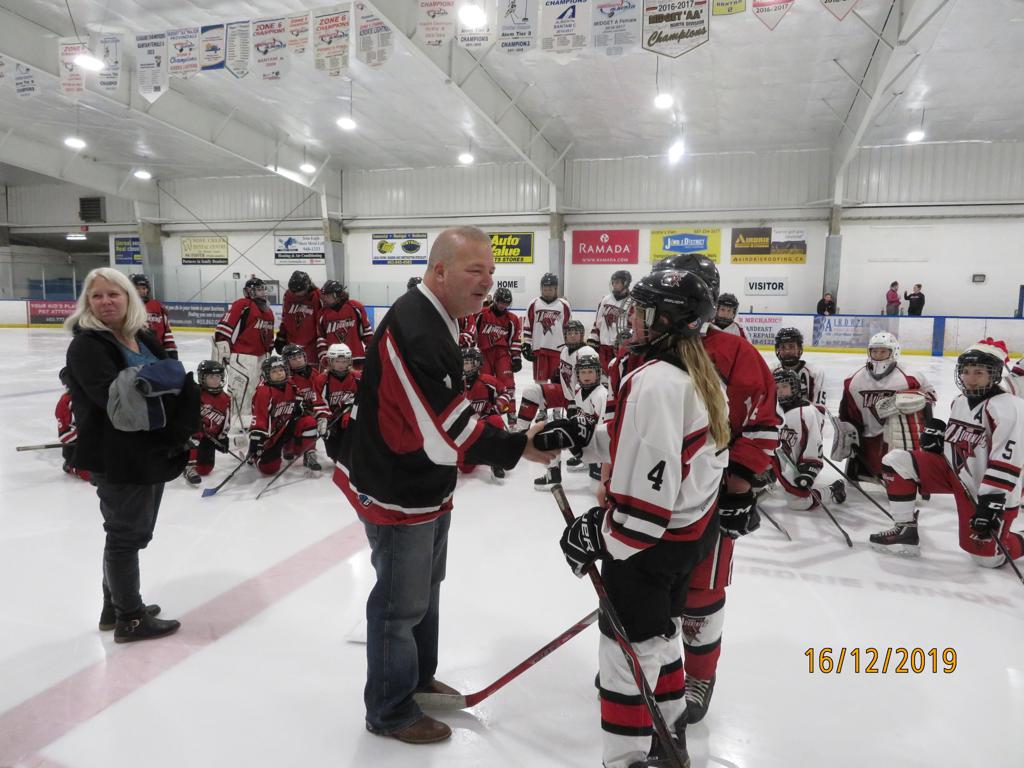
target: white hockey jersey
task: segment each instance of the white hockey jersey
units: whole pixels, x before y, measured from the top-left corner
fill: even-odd
[[[532,345],[533,350],[547,350],[556,351],[565,345],[564,329],[571,316],[571,308],[567,300],[559,297],[550,302],[545,302],[542,297],[537,297],[528,306],[523,324],[522,343]]]
[[[1004,390],[1020,398],[1024,398],[1024,357],[1015,363],[1009,373],[1004,376],[1003,381]]]
[[[790,369],[796,372],[800,378],[805,396],[809,403],[816,405],[826,405],[825,370],[814,366],[801,359],[797,364]],[[773,369],[773,373],[784,366],[778,365]]]
[[[997,493],[1006,494],[1005,509],[1012,509],[1021,503],[1021,471],[1024,458],[1024,401],[1008,393],[1001,393],[981,401],[972,408],[966,396],[960,395],[954,399],[945,435],[945,454],[954,470],[974,496]]]
[[[575,366],[579,349],[571,351],[564,344],[561,348],[559,357],[558,378],[561,385],[566,402],[572,402],[578,386],[575,370]]]
[[[867,366],[863,366],[849,378],[845,380],[839,411],[840,420],[853,424],[864,437],[872,437],[880,435],[884,432],[885,420],[879,418],[874,406],[882,399],[900,392],[911,390],[919,390],[930,404],[936,401],[936,394],[934,389],[922,374],[908,371],[902,365],[898,365],[884,378],[877,380],[870,374]]]
[[[710,436],[707,411],[688,373],[668,362],[655,360],[644,363],[625,376],[618,390],[615,419],[609,424],[611,473],[608,497],[615,505],[613,511],[604,517],[603,534],[606,549],[614,559],[625,559],[664,540],[683,541],[698,539],[705,529],[717,498],[723,472],[728,463],[728,450],[719,451]]]
[[[798,473],[795,465],[809,464],[820,469],[823,465],[822,456],[823,430],[826,418],[824,406],[810,404],[791,408],[783,413],[783,422],[779,432],[780,445],[778,450],[785,453],[786,457],[779,456],[779,462],[785,479],[794,485]]]
[[[588,422],[591,426],[595,427],[603,421],[608,398],[608,391],[606,387],[599,383],[584,395],[584,389],[578,386],[575,391],[573,400],[577,409],[577,414]]]
[[[715,326],[720,330],[730,334],[739,336],[745,339],[747,338],[746,334],[741,325],[735,321],[733,321],[727,326],[723,328],[720,326]]]
[[[613,293],[609,293],[599,302],[594,323],[589,336],[589,340],[603,346],[618,347],[617,335],[619,318],[623,312],[628,298],[628,294],[620,300],[616,300]]]

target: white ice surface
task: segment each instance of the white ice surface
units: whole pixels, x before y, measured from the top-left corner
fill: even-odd
[[[0,382],[0,714],[0,764],[97,768],[141,760],[149,768],[328,766],[599,766],[601,737],[595,689],[597,630],[593,627],[471,711],[445,715],[455,734],[446,744],[414,748],[364,731],[362,697],[366,646],[345,640],[357,633],[372,577],[365,539],[356,541],[348,558],[320,565],[303,550],[357,521],[328,475],[309,480],[296,470],[258,502],[252,499],[265,482],[250,469],[209,500],[179,480],[167,486],[154,541],[142,557],[144,595],[169,617],[182,616],[291,557],[314,577],[296,589],[273,591],[274,583],[244,593],[252,616],[233,629],[215,613],[183,627],[176,643],[197,646],[178,663],[163,662],[157,643],[118,646],[96,628],[103,533],[93,487],[61,473],[59,450],[15,453],[14,446],[55,441],[54,408],[67,337],[52,330],[0,330],[0,357],[7,365]],[[888,527],[888,520],[852,490],[838,517],[855,541],[851,551],[821,512],[792,512],[770,500],[766,505],[795,538],[790,544],[767,524],[738,544],[717,685],[709,717],[686,733],[694,766],[784,767],[947,766],[1017,767],[1024,764],[1018,733],[1024,718],[1024,588],[1006,567],[994,572],[978,568],[958,549],[952,500],[938,496],[921,506],[922,558],[892,559],[869,550],[867,534]],[[500,487],[481,469],[461,482],[456,499],[443,597],[440,678],[468,693],[482,688],[591,610],[596,601],[589,583],[571,576],[557,546],[562,520],[550,496],[532,490],[535,465],[520,465]],[[956,649],[959,664],[953,674],[855,674],[848,663],[842,674],[808,673],[807,647]],[[84,703],[70,694],[56,708],[46,692],[84,669],[132,691],[95,715],[77,716]],[[925,373],[940,391],[940,417],[954,394],[951,359],[911,357],[904,362]],[[859,365],[860,356],[820,354],[807,357],[826,366],[833,410],[843,378]],[[26,713],[54,738],[23,754],[24,733],[12,732],[12,711]],[[565,484],[578,513],[591,505],[593,487],[585,474],[564,473]],[[148,655],[155,661],[151,678],[126,680],[122,654]],[[181,333],[182,357],[191,368],[209,350],[206,336]],[[210,486],[232,466],[220,456]],[[68,691],[95,696],[95,687],[69,685]],[[826,467],[818,486],[836,478]]]

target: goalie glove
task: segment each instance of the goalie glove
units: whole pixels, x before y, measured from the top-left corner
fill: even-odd
[[[849,458],[854,451],[855,448],[859,447],[859,434],[856,428],[852,424],[842,421],[834,421],[835,428],[833,436],[833,442],[831,452],[831,460],[838,461]]]
[[[589,568],[599,559],[607,554],[604,548],[601,529],[604,510],[596,505],[568,525],[561,536],[560,545],[566,560],[576,577],[583,577]]]
[[[584,418],[579,417],[570,419],[558,419],[548,422],[543,429],[534,436],[534,444],[540,451],[550,451],[562,449],[568,449],[575,454],[581,452],[591,441],[594,431],[594,425]]]
[[[874,404],[873,409],[879,421],[884,421],[895,414],[899,412],[897,405],[897,395],[889,395],[879,400]]]
[[[943,453],[944,449],[944,436],[946,428],[945,422],[939,419],[932,418],[926,420],[925,425],[920,437],[920,446],[922,450],[939,454]]]
[[[1005,494],[985,494],[978,497],[975,513],[970,517],[970,528],[974,537],[982,540],[986,540],[999,535],[1006,498]]]
[[[723,490],[720,494],[718,502],[719,524],[722,531],[731,538],[735,539],[757,530],[760,526],[760,515],[756,508],[756,499],[753,490],[740,493],[729,493]]]

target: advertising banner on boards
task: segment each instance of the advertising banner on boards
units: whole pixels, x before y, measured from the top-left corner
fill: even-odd
[[[639,248],[639,229],[625,230],[611,229],[607,230],[572,230],[572,264],[637,264]]]
[[[228,241],[222,236],[183,236],[181,240],[181,264],[186,265],[228,265]]]
[[[689,229],[666,229],[652,230],[650,237],[650,263],[655,263],[666,257],[682,254],[691,253],[704,255],[716,263],[720,263],[721,245],[721,228],[691,228]]]
[[[506,264],[511,263],[530,264],[534,262],[534,232],[489,232],[495,264]]]

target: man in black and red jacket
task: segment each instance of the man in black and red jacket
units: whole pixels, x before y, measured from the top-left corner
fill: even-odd
[[[424,282],[397,299],[378,328],[371,343],[334,478],[366,527],[377,580],[367,602],[367,647],[366,724],[369,731],[410,743],[431,743],[450,737],[450,727],[423,714],[413,697],[416,692],[458,693],[433,678],[437,665],[440,581],[444,578],[448,529],[459,463],[512,469],[522,457],[546,465],[556,454],[538,450],[532,441],[541,424],[524,433],[511,433],[479,420],[465,395],[457,318],[478,312],[493,283],[494,262],[488,235],[475,227],[457,227],[441,232],[432,246]]]

